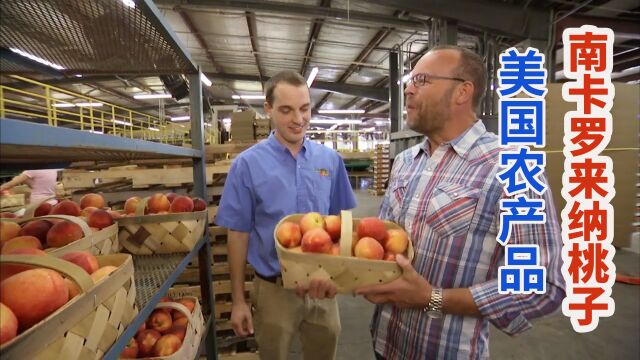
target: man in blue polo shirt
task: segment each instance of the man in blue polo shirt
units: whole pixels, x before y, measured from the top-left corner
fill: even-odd
[[[265,86],[266,101],[263,108],[271,117],[275,129],[267,140],[253,146],[242,153],[234,160],[226,181],[216,220],[217,224],[229,229],[228,248],[233,300],[231,322],[236,335],[245,336],[253,333],[254,324],[261,358],[271,360],[286,359],[294,333],[300,335],[305,359],[335,359],[340,323],[334,285],[329,282],[313,282],[309,289],[288,290],[283,288],[273,235],[275,225],[284,216],[295,213],[318,212],[322,214],[338,214],[342,210],[354,208],[356,204],[342,158],[334,151],[304,138],[311,116],[311,108],[309,90],[304,78],[294,71],[283,71],[272,77]],[[255,268],[256,274],[252,296],[253,316],[244,296],[244,281],[246,260]]]

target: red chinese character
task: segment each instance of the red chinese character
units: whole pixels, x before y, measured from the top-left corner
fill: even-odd
[[[570,231],[569,234],[569,239],[583,238],[584,231],[583,220],[584,212],[580,209],[581,205],[579,202],[575,201],[572,206],[568,214],[568,217],[570,221],[568,226]]]
[[[585,312],[585,317],[582,319],[578,319],[578,323],[582,326],[587,326],[592,323],[593,319],[593,311],[600,310],[608,310],[610,304],[606,303],[593,303],[598,298],[604,293],[604,289],[596,287],[578,287],[573,289],[573,293],[578,295],[582,294],[586,295],[584,303],[573,303],[569,304],[569,310],[579,310]]]
[[[586,199],[591,199],[594,191],[604,198],[607,194],[607,191],[602,188],[599,184],[606,184],[608,179],[603,174],[607,164],[603,162],[593,162],[591,158],[587,158],[582,162],[575,162],[571,163],[571,167],[576,176],[569,176],[569,183],[578,185],[573,190],[569,191],[569,194],[574,197],[581,192],[584,191]]]
[[[569,95],[578,95],[583,97],[583,110],[584,114],[591,114],[591,109],[593,104],[603,109],[607,102],[594,97],[598,95],[608,95],[609,91],[608,87],[596,87],[596,85],[604,85],[604,78],[599,78],[597,77],[593,78],[588,74],[584,74],[583,81],[583,87],[569,88]]]
[[[570,129],[573,132],[578,132],[578,134],[571,138],[571,142],[579,146],[579,148],[570,152],[574,156],[579,156],[587,153],[595,149],[602,141],[604,137],[602,133],[606,132],[606,119],[600,117],[596,118],[580,117],[571,118]]]
[[[582,251],[580,248],[580,243],[572,242],[572,248],[568,251],[568,255],[571,260],[568,268],[568,272],[572,278],[572,283],[578,284],[580,276],[580,271],[584,264],[582,257]]]
[[[606,70],[606,62],[607,58],[606,47],[607,35],[595,35],[591,32],[588,31],[580,35],[573,35],[569,36],[570,56],[570,68],[571,72],[576,72],[578,66],[583,67],[584,71],[594,71],[598,72]]]
[[[599,208],[600,201],[594,201],[592,209],[588,209],[584,211],[584,241],[591,241],[591,236],[592,232],[597,232],[596,236],[596,240],[601,241],[606,240],[607,236],[607,210]]]
[[[591,281],[594,276],[596,282],[603,284],[606,283],[609,278],[609,274],[607,272],[610,268],[603,262],[608,254],[607,250],[602,248],[602,243],[595,243],[592,242],[588,243],[583,243],[588,247],[582,251],[583,257],[585,261],[582,263],[581,272],[584,274],[581,279],[584,283]]]

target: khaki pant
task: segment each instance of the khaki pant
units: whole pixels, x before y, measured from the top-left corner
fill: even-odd
[[[288,290],[283,288],[280,281],[276,284],[254,277],[254,289],[251,295],[254,308],[253,320],[260,358],[264,360],[286,360],[290,349],[292,339],[296,334],[300,335],[305,360],[328,360],[335,359],[339,334],[341,329],[337,303],[336,299],[312,300],[307,298],[302,299],[297,296],[293,290]]]

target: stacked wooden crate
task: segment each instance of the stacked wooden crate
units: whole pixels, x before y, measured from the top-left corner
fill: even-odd
[[[373,184],[369,187],[369,192],[377,196],[384,195],[390,170],[389,148],[389,144],[378,144],[375,148],[373,158],[372,167],[371,171],[373,172]]]
[[[270,123],[270,119],[268,118],[256,118],[254,125],[254,136],[255,140],[259,141],[265,139],[269,136],[271,129]]]
[[[235,112],[231,114],[231,139],[233,143],[250,142],[255,141],[254,130],[254,124],[256,117],[255,111],[244,111],[242,112]]]

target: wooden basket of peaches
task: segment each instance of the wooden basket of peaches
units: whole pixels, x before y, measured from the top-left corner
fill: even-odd
[[[3,255],[10,249],[21,247],[28,247],[41,250],[54,255],[61,255],[73,251],[88,251],[95,255],[106,255],[119,252],[121,248],[118,239],[118,227],[114,220],[112,212],[104,208],[105,201],[100,194],[86,194],[81,200],[79,204],[69,200],[63,200],[54,205],[44,202],[32,207],[20,218],[3,218],[0,222],[0,248]]]
[[[164,296],[145,322],[140,327],[135,336],[130,339],[127,345],[118,357],[121,359],[138,359],[171,360],[194,359],[200,345],[204,327],[204,320],[199,301],[196,297],[186,296],[176,300]]]
[[[189,252],[202,237],[208,220],[206,202],[202,199],[171,193],[167,194],[157,193],[148,198],[131,197],[125,203],[124,214],[117,219],[119,230],[119,241],[126,250],[133,254],[142,255]]]
[[[0,257],[0,350],[3,359],[62,359],[69,360],[101,358],[135,317],[138,311],[135,304],[136,289],[133,276],[134,270],[132,256],[127,254],[116,254],[95,256],[86,251],[69,252],[59,257],[40,252],[32,254],[15,250],[8,255],[3,253]]]
[[[287,216],[278,223],[274,231],[275,242],[285,288],[294,288],[298,285],[307,286],[312,279],[320,279],[331,280],[336,284],[338,292],[343,293],[351,292],[361,286],[386,283],[397,278],[403,273],[395,261],[395,254],[402,254],[411,260],[415,254],[406,232],[397,224],[372,217],[354,220],[350,211],[342,211],[340,216],[335,215],[323,216],[318,213],[296,214]]]

